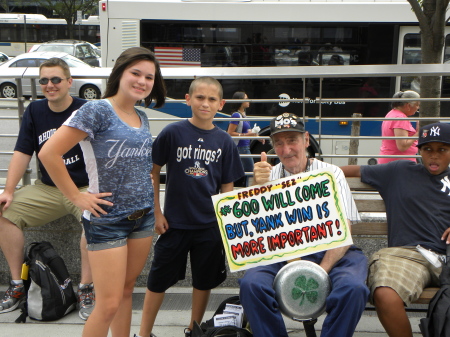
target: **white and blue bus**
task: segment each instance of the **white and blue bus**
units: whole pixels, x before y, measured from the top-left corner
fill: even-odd
[[[111,67],[120,53],[128,47],[141,46],[154,50],[163,67],[231,67],[328,66],[331,73],[337,68],[331,65],[365,65],[415,63],[421,63],[420,35],[418,21],[407,1],[319,1],[271,0],[104,0],[99,3],[102,49],[102,62],[105,67]],[[309,79],[304,82],[302,78],[282,79],[277,78],[254,80],[242,78],[222,80],[225,98],[229,100],[237,89],[245,90],[252,99],[300,98],[309,97],[305,115],[313,118],[319,115],[319,105],[315,99],[321,89],[321,98],[390,98],[397,90],[406,89],[419,90],[419,77],[410,76],[401,78],[381,77],[355,78]],[[360,113],[365,117],[383,117],[390,109],[388,102],[356,102],[336,101],[321,105],[321,117],[350,117],[354,113]],[[283,112],[302,114],[302,103],[271,102],[251,105],[247,115],[263,117],[275,116]],[[319,133],[331,135],[350,135],[351,125],[334,121],[319,125],[314,122],[308,123],[307,128],[313,134]],[[191,79],[183,80],[166,80],[169,97],[177,99],[183,99]],[[381,122],[362,122],[360,135],[379,136],[381,132]],[[189,114],[189,110],[167,104],[161,111],[169,115],[183,117]],[[448,34],[442,63],[450,59],[450,36]],[[444,78],[443,96],[450,94],[448,80]],[[442,105],[442,116],[450,115],[445,101]],[[378,153],[379,141],[370,151]]]
[[[52,40],[67,39],[70,37],[67,27],[67,22],[63,19],[58,19],[48,18],[41,14],[28,14],[0,13],[0,51],[11,57],[13,57],[23,53],[28,52],[33,45],[38,44]],[[100,26],[98,16],[91,16],[87,19],[83,19],[80,25],[76,24],[74,27],[74,32],[73,36],[81,40],[95,44],[100,42]]]

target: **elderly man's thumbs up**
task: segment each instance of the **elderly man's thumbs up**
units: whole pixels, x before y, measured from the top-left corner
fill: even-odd
[[[267,156],[266,152],[262,152],[261,155],[261,160],[259,161],[263,162],[267,162]]]
[[[261,161],[254,164],[254,180],[257,185],[265,184],[266,183],[270,181],[270,178],[272,167],[267,161],[267,156],[266,152],[262,152],[261,155]]]

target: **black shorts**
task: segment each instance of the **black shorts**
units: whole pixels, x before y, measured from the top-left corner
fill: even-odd
[[[225,254],[221,237],[218,226],[209,228],[196,230],[174,229],[170,228],[167,232],[159,237],[154,248],[154,256],[147,283],[147,287],[150,291],[158,293],[164,292],[179,281],[185,279],[188,252],[190,255],[190,259],[192,275],[192,286],[199,290],[209,290],[218,286],[226,279]]]

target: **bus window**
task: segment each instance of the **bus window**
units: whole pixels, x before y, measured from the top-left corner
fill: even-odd
[[[386,28],[381,26],[361,27],[353,26],[345,27],[303,26],[297,23],[247,23],[213,22],[172,22],[153,20],[141,20],[140,34],[141,32],[140,44],[152,50],[165,47],[176,48],[198,48],[201,52],[201,66],[205,67],[214,66],[293,66],[301,64],[320,65],[327,65],[332,55],[337,54],[331,63],[340,64],[375,64],[380,63],[378,54],[373,51],[369,54],[367,46],[368,41],[387,34],[370,33]],[[392,41],[385,39],[376,45],[391,45]]]
[[[445,41],[444,52],[444,63],[448,64],[449,62],[450,64],[450,35],[446,35]]]
[[[69,39],[69,33],[66,20],[62,19],[49,19],[42,15],[38,14],[22,14],[0,13],[0,44],[2,44],[2,51],[10,56],[16,56],[28,50],[30,46],[25,46],[25,42],[30,45],[59,39]],[[94,19],[83,20],[81,26],[77,25],[74,29],[74,35],[88,42],[95,43],[99,41],[100,28],[98,18],[94,16]],[[25,29],[26,31],[26,40],[25,37]],[[26,19],[26,27],[25,24],[25,17]]]
[[[450,97],[450,76],[443,76],[442,79],[442,83],[441,96],[444,97]],[[450,63],[450,35],[446,35],[445,41],[444,54],[444,63]],[[441,116],[447,117],[450,116],[450,102],[446,102],[444,101],[442,102],[441,103]]]
[[[2,42],[6,42],[13,41],[17,40],[16,34],[17,30],[11,25],[4,24],[0,24],[0,41]]]
[[[421,62],[421,38],[420,34],[406,34],[404,38],[403,60],[402,61],[403,64],[420,64]]]
[[[403,49],[402,64],[420,64],[422,60],[421,51],[421,37],[418,33],[416,34],[406,34],[404,37]],[[400,90],[412,90],[420,93],[420,77],[408,76],[401,78],[401,83]]]

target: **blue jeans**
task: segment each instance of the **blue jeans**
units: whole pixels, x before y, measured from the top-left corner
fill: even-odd
[[[147,214],[136,220],[129,220],[126,218],[111,224],[94,225],[91,221],[83,217],[82,218],[83,225],[87,242],[87,249],[90,251],[101,250],[120,247],[126,245],[127,239],[138,239],[153,236],[155,222],[155,218],[153,212]]]
[[[327,315],[323,323],[321,337],[351,337],[365,308],[369,293],[365,282],[367,275],[367,259],[359,248],[352,246],[346,253],[335,265],[329,274],[332,284],[332,289],[326,301],[326,309]],[[248,270],[240,281],[240,299],[251,326],[254,336],[261,337],[288,337],[285,325],[275,297],[273,282],[276,274],[287,262],[282,262],[265,266],[257,267]],[[301,258],[319,264],[326,252],[320,252]]]
[[[253,158],[247,157],[248,158],[241,157],[241,161],[243,168],[245,172],[253,172],[254,164]],[[238,146],[238,150],[239,154],[251,154],[249,146]],[[246,184],[242,187],[247,187],[249,184],[249,177],[251,176],[245,176],[245,177],[238,180],[238,182],[242,182],[242,184]],[[235,184],[238,185],[238,183]]]

